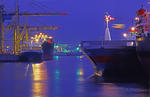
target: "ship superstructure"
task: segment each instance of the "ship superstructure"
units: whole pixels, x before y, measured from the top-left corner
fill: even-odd
[[[145,72],[146,73],[149,75],[150,71],[150,35],[149,31],[150,27],[150,12],[147,12],[149,11],[143,8],[141,8],[136,12],[138,20],[136,20],[136,24],[135,22],[136,26],[137,33],[136,46],[137,54],[140,61]]]

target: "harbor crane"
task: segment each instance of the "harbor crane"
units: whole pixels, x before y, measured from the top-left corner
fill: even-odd
[[[19,10],[18,0],[17,1],[16,12],[12,13],[7,13],[4,9],[4,5],[1,5],[0,8],[0,44],[1,42],[0,47],[0,52],[3,53],[4,53],[5,49],[4,47],[5,35],[4,29],[8,30],[12,29],[14,30],[13,35],[13,50],[14,54],[19,54],[21,51],[21,42],[23,39],[25,35],[26,42],[28,39],[28,29],[33,30],[42,30],[40,29],[47,30],[54,30],[58,29],[58,26],[27,26],[27,16],[44,16],[59,15],[67,15],[67,13],[61,13],[57,12],[53,13],[31,13],[23,12],[25,13],[20,13]],[[11,20],[15,15],[15,22],[13,26],[10,26],[4,27],[4,21],[7,20]],[[20,26],[19,23],[19,17],[21,16],[25,16],[25,22],[24,27]]]

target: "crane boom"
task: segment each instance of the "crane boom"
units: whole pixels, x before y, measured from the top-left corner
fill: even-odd
[[[55,15],[67,15],[67,13],[18,13],[19,16],[43,16],[46,15],[44,16]],[[9,16],[13,16],[17,14],[13,13],[3,13],[3,16],[7,16],[8,17]]]
[[[55,30],[59,28],[59,26],[27,26],[26,28],[30,30]],[[9,30],[13,28],[13,26],[8,26],[4,28],[7,30]],[[21,26],[18,28],[22,29],[25,27]]]

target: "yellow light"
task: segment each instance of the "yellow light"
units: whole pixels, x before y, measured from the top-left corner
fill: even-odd
[[[39,34],[42,35],[42,33]]]
[[[46,38],[49,36],[45,35],[45,39]]]
[[[34,37],[31,37],[31,39],[34,39]]]
[[[44,38],[44,35],[42,35],[42,38]]]
[[[7,44],[7,48],[10,48],[9,44],[8,46]]]
[[[134,44],[134,42],[131,42],[132,47]]]
[[[36,42],[39,42],[39,39],[35,39]]]
[[[83,75],[83,72],[81,71],[80,70],[79,75]]]
[[[37,37],[37,35],[34,36]]]
[[[137,17],[135,17],[135,20],[139,21],[139,18]]]
[[[126,37],[128,36],[127,33],[123,33],[123,37],[127,38]]]
[[[52,39],[54,37],[50,36],[49,35],[49,39]]]
[[[138,41],[143,41],[143,38],[137,38]]]
[[[134,31],[135,31],[135,27],[131,27],[131,30]]]

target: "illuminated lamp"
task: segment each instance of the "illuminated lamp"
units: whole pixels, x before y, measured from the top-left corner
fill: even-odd
[[[52,39],[54,37],[50,36],[49,35],[49,39]]]
[[[139,21],[139,17],[135,17],[135,20],[138,21]]]
[[[126,37],[128,36],[127,33],[123,33],[123,37],[127,38]]]
[[[144,29],[145,32],[148,32],[148,29]]]
[[[110,20],[114,20],[114,18],[112,17],[110,17]]]
[[[67,15],[67,13],[60,13],[60,15]]]
[[[53,42],[50,40],[46,41],[50,44]]]
[[[105,17],[105,21],[109,21],[111,20],[107,17]]]
[[[136,32],[138,30],[134,27],[132,27],[127,31],[132,32]]]

